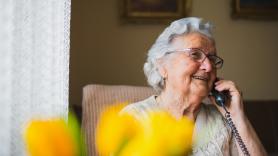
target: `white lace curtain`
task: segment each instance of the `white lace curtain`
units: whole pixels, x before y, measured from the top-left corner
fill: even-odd
[[[66,117],[68,110],[68,93],[69,59],[69,38],[70,16],[70,0],[0,0],[0,128],[0,156],[17,156],[26,155],[22,135],[23,126],[29,119],[34,117],[41,118],[60,116]]]

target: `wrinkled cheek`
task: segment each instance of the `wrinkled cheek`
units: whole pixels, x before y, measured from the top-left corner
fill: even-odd
[[[195,63],[192,63],[188,64],[187,68],[188,70],[187,71],[188,75],[192,75],[191,76],[198,72],[200,65],[199,64],[194,62]]]
[[[210,91],[212,89],[217,76],[216,71],[214,72],[212,72],[210,76],[210,80],[209,85]]]
[[[192,76],[197,73],[199,68],[198,69],[198,65],[194,64],[188,64],[190,65],[186,66],[186,70],[184,71],[183,76],[182,75],[184,85],[190,85],[190,84],[192,80]]]

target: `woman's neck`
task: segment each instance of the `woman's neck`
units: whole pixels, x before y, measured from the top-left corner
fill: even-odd
[[[156,98],[157,102],[162,109],[164,109],[176,118],[179,119],[183,116],[187,116],[189,118],[193,121],[195,121],[201,105],[201,101],[202,101],[200,97],[196,97],[188,95],[181,95],[173,92],[171,91],[165,90]]]

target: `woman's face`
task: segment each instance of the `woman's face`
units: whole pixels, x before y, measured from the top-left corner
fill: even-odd
[[[207,96],[212,87],[214,81],[216,77],[216,70],[211,63],[207,57],[203,62],[196,62],[189,56],[187,52],[175,52],[170,54],[169,55],[169,60],[167,64],[164,69],[166,78],[166,90],[168,86],[169,87],[185,95],[190,94],[197,95],[201,97]],[[188,48],[198,48],[204,51],[205,54],[216,55],[216,50],[214,42],[207,37],[199,33],[192,33],[185,35],[176,37],[172,41],[172,45],[175,50],[180,50]]]

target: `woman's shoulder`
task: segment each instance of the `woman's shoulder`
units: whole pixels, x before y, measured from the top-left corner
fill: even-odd
[[[203,110],[209,118],[213,119],[214,120],[223,120],[223,116],[221,114],[213,104],[203,104],[202,106]]]
[[[149,97],[148,98],[138,102],[130,104],[123,108],[120,112],[120,114],[125,113],[127,113],[134,116],[138,119],[138,118],[140,119],[146,116],[147,116],[148,113],[159,109],[159,108],[156,102],[155,97],[157,96],[153,95]]]
[[[122,111],[133,110],[141,110],[143,111],[156,106],[155,95],[153,95],[149,97],[148,98],[141,101],[129,104],[125,107],[124,107]]]
[[[213,128],[214,129],[227,129],[228,125],[227,127],[226,122],[224,118],[221,113],[217,110],[216,106],[215,106],[211,104],[208,105],[203,105],[203,114],[205,114],[206,118],[206,122],[207,120],[208,124],[211,124]]]

